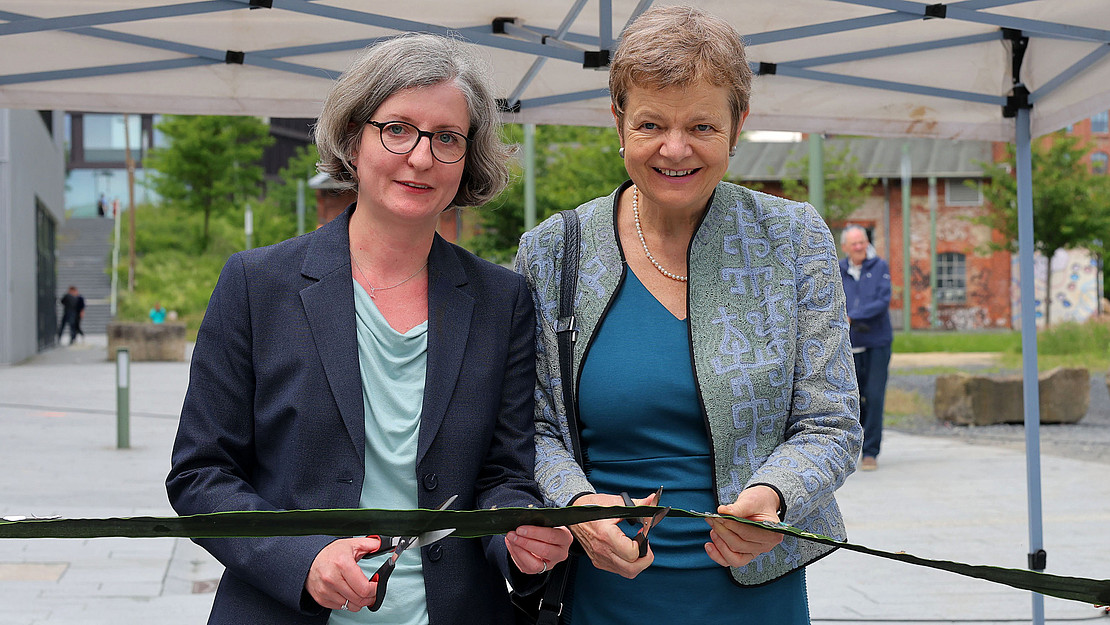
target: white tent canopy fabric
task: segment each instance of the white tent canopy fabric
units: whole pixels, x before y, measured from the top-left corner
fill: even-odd
[[[0,0],[0,108],[315,117],[330,83],[361,48],[402,31],[452,34],[482,47],[491,62],[508,122],[610,125],[605,65],[623,26],[653,3],[649,0],[499,0],[400,2],[353,0]],[[945,4],[895,0],[687,0],[726,19],[748,38],[748,59],[757,73],[746,129],[1013,141],[1017,146],[1020,273],[1033,276],[1030,140],[1110,108],[1110,2],[1106,0],[962,0]],[[1031,568],[1044,569],[1035,556],[1042,548],[1036,348],[1032,280],[1022,280],[1021,289]],[[1033,595],[1033,622],[1044,623],[1043,596]]]
[[[517,113],[506,118],[521,122],[596,125],[611,124],[604,62],[623,26],[651,3],[628,0],[367,2],[359,0],[204,0],[189,2],[143,0],[0,0],[0,91],[0,107],[125,112],[241,114],[314,118],[330,82],[362,47],[401,31],[452,33],[483,47],[493,65],[501,95]],[[695,3],[729,20],[749,39],[749,61],[758,72],[747,129],[1000,140],[1013,140],[1013,120],[1001,114],[1013,85],[1011,34],[1029,37],[1020,79],[1030,92],[1033,136],[1041,135],[1110,107],[1110,7],[1103,0],[966,0],[941,6],[902,0],[705,0]]]

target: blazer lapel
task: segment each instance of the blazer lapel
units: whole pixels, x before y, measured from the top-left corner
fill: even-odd
[[[434,240],[429,259],[428,318],[428,351],[426,379],[416,462],[420,463],[435,437],[442,422],[462,369],[467,340],[469,336],[474,303],[473,298],[461,288],[467,281],[467,276],[451,246],[437,234]]]
[[[345,213],[337,217],[317,231],[307,251],[302,268],[302,275],[319,281],[301,290],[300,295],[317,350],[330,388],[357,454],[361,458],[364,452],[364,413],[355,321],[353,281],[351,276],[348,231],[351,211],[349,207]]]

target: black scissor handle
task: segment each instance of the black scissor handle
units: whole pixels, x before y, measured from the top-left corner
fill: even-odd
[[[377,611],[383,603],[387,587],[387,583],[392,573],[395,569],[395,558],[389,557],[379,568],[371,578],[370,581],[377,583],[376,593],[374,603],[366,607],[372,612]]]
[[[647,520],[640,518],[641,528],[631,540],[638,545],[638,557],[642,558],[646,556],[648,551],[648,544],[646,532],[647,524]],[[620,494],[625,505],[629,507],[634,507],[635,503],[627,492],[622,492]],[[624,521],[634,525],[636,521],[630,518]]]

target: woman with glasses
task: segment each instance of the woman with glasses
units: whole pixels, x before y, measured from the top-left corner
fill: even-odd
[[[346,70],[327,95],[315,132],[323,170],[358,192],[354,205],[315,232],[276,245],[236,254],[226,263],[199,331],[167,487],[171,502],[180,515],[220,511],[331,508],[432,509],[457,495],[451,509],[542,506],[533,475],[534,311],[524,279],[442,240],[435,230],[440,213],[451,206],[479,206],[506,185],[508,149],[499,139],[496,106],[482,66],[457,42],[432,35],[398,37],[371,47]],[[553,564],[566,558],[571,538],[567,529],[523,526],[505,536],[468,540],[448,538],[399,556],[380,610],[372,613],[379,586],[370,580],[382,557],[361,559],[381,546],[378,537],[339,538],[327,536],[200,540],[226,568],[214,601],[210,623],[499,623],[513,620],[505,583],[529,591]]]

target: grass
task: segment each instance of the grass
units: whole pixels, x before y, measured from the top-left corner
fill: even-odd
[[[932,415],[933,409],[920,393],[896,388],[888,385],[884,406],[884,421],[888,425],[895,427],[913,418],[918,418],[924,415]]]
[[[142,206],[137,209],[135,288],[131,293],[127,291],[127,276],[128,236],[122,236],[119,272],[120,297],[116,319],[123,321],[147,322],[150,309],[158,302],[177,315],[177,321],[185,323],[187,340],[194,341],[222,267],[231,254],[245,247],[245,236],[242,231],[243,211],[212,215],[209,241],[204,243],[201,236],[203,215],[169,206]],[[295,226],[292,215],[276,214],[274,208],[261,202],[255,210],[255,245],[259,246],[277,242],[294,234]]]
[[[1070,322],[1054,325],[1051,329],[1039,331],[1037,337],[1038,369],[1043,371],[1060,366],[1071,367],[1084,367],[1094,370],[1110,368],[1110,322],[1103,320],[1091,320],[1083,323]],[[1022,369],[1021,333],[1017,331],[954,332],[950,331],[915,331],[907,333],[895,333],[893,348],[894,353],[961,352],[990,352],[999,354],[999,368],[1006,370]],[[956,367],[932,367],[929,371],[938,375],[958,371]],[[919,368],[915,373],[923,373]]]
[[[896,332],[894,336],[893,351],[897,353],[956,352],[1006,352],[1014,350],[1020,351],[1021,341],[1021,333],[1017,331],[993,331],[971,332],[936,331],[912,331],[910,332]]]

